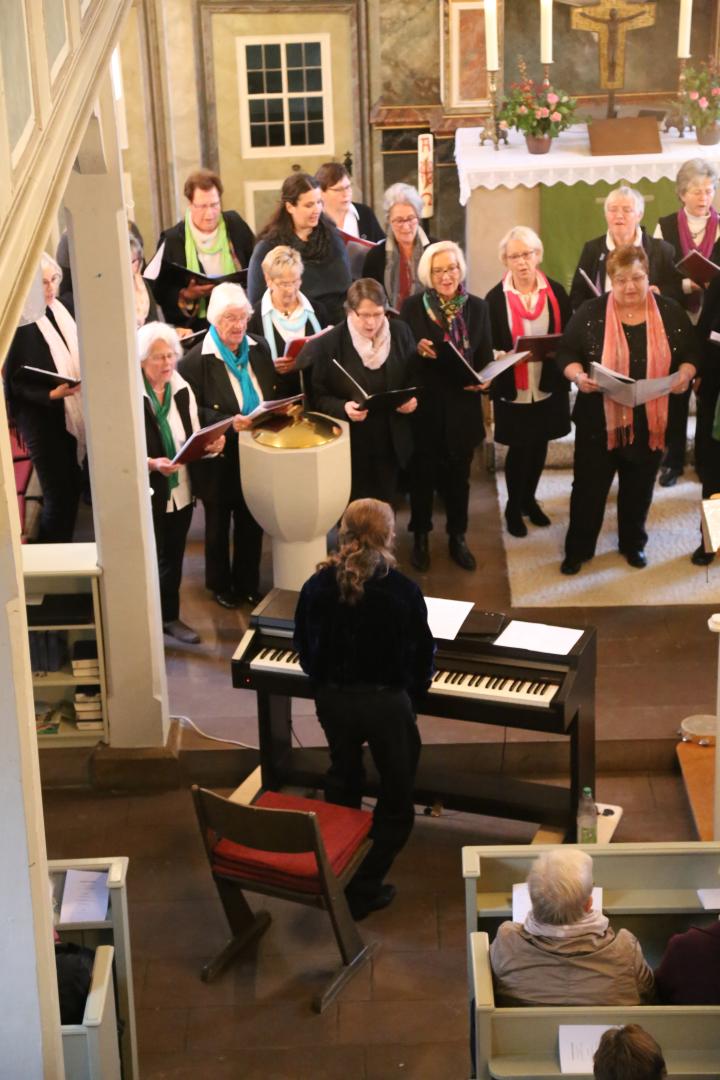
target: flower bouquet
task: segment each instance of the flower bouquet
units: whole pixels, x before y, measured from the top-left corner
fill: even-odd
[[[680,99],[680,105],[686,117],[695,128],[699,143],[710,144],[720,141],[720,129],[718,122],[720,115],[720,73],[717,60],[712,59],[706,63],[702,63],[696,67],[689,67],[685,70]]]
[[[577,106],[576,100],[563,91],[533,80],[529,76],[525,59],[518,57],[519,80],[510,84],[510,89],[498,113],[498,119],[501,127],[512,127],[524,134],[530,152],[543,153],[549,150],[552,138],[574,123]]]

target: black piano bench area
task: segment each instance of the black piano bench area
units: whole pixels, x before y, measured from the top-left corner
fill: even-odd
[[[418,714],[565,736],[569,743],[568,786],[467,770],[467,748],[460,745],[424,745],[415,788],[415,802],[421,805],[441,804],[448,808],[537,823],[564,830],[566,841],[574,840],[577,805],[583,786],[595,787],[594,701],[596,670],[596,631],[588,628],[567,656],[495,646],[481,613],[471,612],[454,642],[438,642],[435,679],[424,699],[418,703]],[[279,790],[287,784],[323,788],[328,759],[325,747],[293,748],[291,744],[291,698],[314,698],[313,684],[301,669],[293,645],[293,619],[298,593],[274,589],[258,606],[231,662],[234,687],[255,690],[257,696],[260,757],[263,789]],[[377,778],[368,755],[366,795],[375,795]]]

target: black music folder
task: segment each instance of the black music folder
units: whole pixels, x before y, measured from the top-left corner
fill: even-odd
[[[240,269],[229,274],[212,277],[208,276],[200,271],[191,270],[187,267],[170,261],[163,261],[160,270],[160,274],[167,279],[169,278],[180,289],[187,287],[193,279],[196,284],[214,286],[226,282],[239,284],[246,289],[248,273],[248,269]]]
[[[359,408],[370,412],[381,411],[391,411],[403,405],[417,395],[418,387],[411,387],[384,391],[373,394],[368,394],[336,359],[332,357],[332,361],[346,377],[352,385],[356,396],[355,401]],[[360,395],[360,400],[357,400],[357,395]]]
[[[62,375],[57,372],[47,370],[28,365],[23,365],[21,370],[29,374],[36,383],[47,385],[50,390],[65,384],[71,387],[80,385],[81,380]]]
[[[521,336],[514,345],[517,352],[526,351],[532,354],[527,360],[541,362],[554,357],[562,337],[561,333],[532,336]]]

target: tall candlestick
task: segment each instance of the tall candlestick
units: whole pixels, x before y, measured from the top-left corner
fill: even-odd
[[[495,71],[499,70],[498,48],[497,15],[497,4],[496,0],[485,0],[484,5],[485,33],[486,67],[488,71]]]
[[[690,49],[691,31],[692,7],[692,0],[680,0],[680,7],[678,37],[678,50],[677,54],[679,59],[688,59],[691,55]]]
[[[553,64],[552,18],[552,4],[553,0],[540,0],[541,28],[541,64]]]

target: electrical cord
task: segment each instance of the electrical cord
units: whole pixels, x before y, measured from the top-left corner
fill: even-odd
[[[179,721],[180,723],[191,727],[203,738],[220,743],[228,744],[256,751],[258,751],[260,747],[248,744],[241,741],[212,735],[204,731],[190,718],[184,715],[172,715],[169,719]]]

